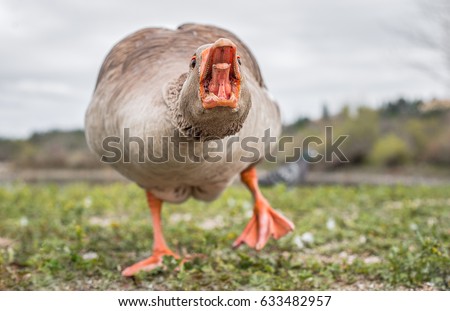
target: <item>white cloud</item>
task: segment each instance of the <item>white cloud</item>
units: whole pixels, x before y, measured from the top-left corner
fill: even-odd
[[[38,80],[24,79],[18,81],[14,83],[6,84],[6,86],[10,91],[24,94],[25,93],[36,95],[64,95],[66,96],[73,95],[74,92],[69,85],[64,82],[55,81],[47,80],[49,81],[42,80]]]

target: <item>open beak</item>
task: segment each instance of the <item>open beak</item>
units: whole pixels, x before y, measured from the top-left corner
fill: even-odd
[[[237,108],[240,94],[240,89],[241,75],[237,60],[237,49],[235,44],[229,39],[221,38],[216,41],[213,45],[202,52],[202,61],[200,67],[200,94],[203,106],[206,110],[216,107],[224,107]]]

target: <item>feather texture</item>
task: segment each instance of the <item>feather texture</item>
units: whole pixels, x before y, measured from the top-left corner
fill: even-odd
[[[91,149],[100,156],[110,155],[105,149],[105,139],[109,137],[118,137],[121,142],[114,145],[121,153],[122,159],[111,164],[119,172],[164,201],[181,202],[191,196],[203,200],[213,200],[230,184],[237,174],[260,160],[266,151],[261,140],[266,129],[270,129],[272,135],[277,136],[281,130],[280,115],[277,105],[269,97],[257,63],[253,55],[243,42],[230,32],[213,26],[186,24],[175,30],[159,28],[147,28],[130,35],[115,45],[106,58],[100,70],[92,100],[87,111],[85,121],[87,142]],[[189,132],[189,124],[182,129],[177,101],[180,90],[184,85],[189,68],[190,59],[199,46],[212,43],[220,37],[228,38],[235,43],[242,62],[242,69],[251,97],[252,105],[238,132],[222,139],[210,141],[198,141],[192,137],[188,137],[188,142],[179,148],[181,153],[187,153],[191,150],[202,159],[198,160],[188,159],[183,162],[174,158],[174,147],[165,145],[164,138],[172,139],[177,132],[192,136],[196,133]],[[232,149],[224,148],[234,140],[240,141],[249,136],[260,138],[258,142],[253,145],[258,155],[249,161],[242,161],[242,157],[253,154],[236,143]],[[144,149],[157,157],[168,155],[168,160],[156,163],[145,156],[143,161],[139,161],[141,149],[140,138],[143,142]],[[205,148],[214,149],[218,144],[225,147],[214,154],[221,157],[221,161],[213,162],[200,156],[204,154]],[[132,137],[133,142],[126,144],[126,137]],[[129,154],[129,161],[124,161],[124,154]]]

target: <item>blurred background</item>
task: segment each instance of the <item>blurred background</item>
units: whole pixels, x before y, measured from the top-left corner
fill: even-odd
[[[187,22],[214,24],[234,32],[250,47],[259,62],[267,86],[281,107],[285,135],[295,136],[297,142],[310,135],[323,137],[325,125],[333,125],[335,135],[350,135],[341,148],[350,163],[333,162],[302,166],[298,182],[317,183],[372,183],[433,184],[450,183],[450,39],[450,3],[446,0],[373,0],[361,2],[356,0],[330,1],[226,1],[226,8],[213,7],[210,1],[101,1],[90,2],[70,1],[1,0],[0,5],[0,126],[0,182],[21,181],[71,181],[75,180],[108,181],[122,180],[118,174],[102,166],[85,144],[83,129],[84,113],[88,105],[102,61],[113,45],[127,35],[141,28],[158,26],[173,28]],[[267,165],[265,169],[274,170],[273,166]]]

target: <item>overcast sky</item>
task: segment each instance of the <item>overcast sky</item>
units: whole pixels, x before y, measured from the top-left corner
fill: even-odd
[[[90,100],[98,71],[105,56],[113,45],[125,36],[143,27],[163,26],[173,28],[185,22],[209,23],[227,28],[243,39],[255,54],[270,91],[279,102],[285,122],[290,122],[301,116],[319,117],[326,102],[332,112],[337,112],[344,103],[375,105],[398,96],[430,98],[444,95],[444,87],[409,64],[418,62],[435,63],[435,54],[422,47],[412,45],[393,29],[413,27],[421,16],[417,9],[416,0],[357,0],[323,1],[319,0],[283,1],[200,1],[196,2],[163,0],[157,1],[114,1],[108,0],[94,1],[0,0],[0,137],[25,137],[34,131],[41,131],[53,128],[70,129],[83,127],[84,112]]]

